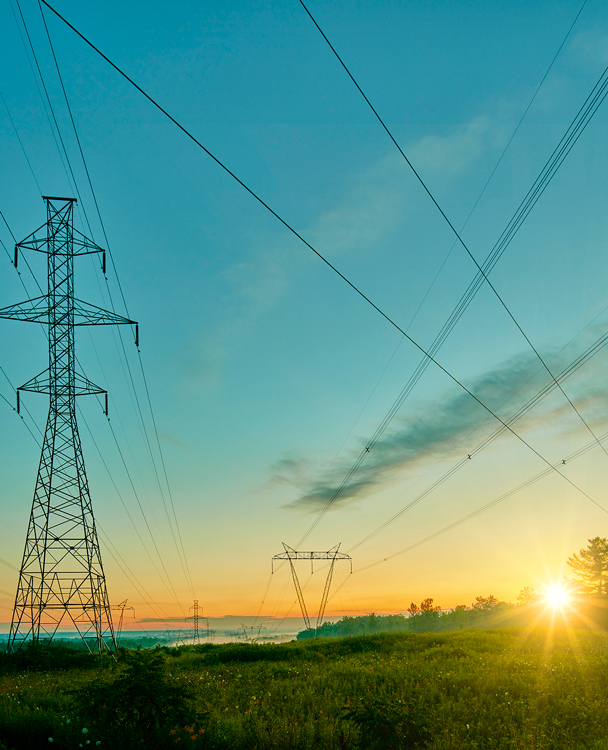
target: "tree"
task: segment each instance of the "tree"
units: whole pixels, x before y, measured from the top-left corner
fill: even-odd
[[[567,563],[584,587],[586,593],[598,596],[608,594],[608,539],[597,537],[588,540],[589,544],[578,553],[568,558]]]
[[[517,597],[517,602],[519,606],[531,605],[538,601],[540,597],[540,593],[536,592],[534,588],[526,586],[520,592]]]
[[[498,603],[497,598],[492,595],[487,596],[489,597],[478,596],[472,604],[472,609],[477,610],[488,611],[493,609]]]
[[[441,606],[434,606],[434,602],[433,598],[427,598],[421,602],[420,606],[419,606],[412,602],[408,608],[407,607],[407,612],[411,615],[417,615],[432,612],[441,612]]]

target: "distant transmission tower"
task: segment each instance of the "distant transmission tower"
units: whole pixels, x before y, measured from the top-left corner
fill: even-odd
[[[202,614],[202,607],[199,607],[198,600],[194,600],[193,606],[189,608],[193,613],[192,617],[187,619],[192,619],[192,641],[194,645],[198,645],[201,643],[200,632],[200,622]]]
[[[133,616],[135,619],[135,608],[127,604],[128,598],[116,605],[111,605],[110,610],[120,611],[118,627],[114,629],[117,643],[121,638],[124,619],[124,614],[125,610],[130,610],[133,612]]]
[[[307,631],[311,629],[310,619],[306,607],[302,589],[300,585],[294,564],[294,560],[311,560],[311,572],[313,572],[313,560],[327,560],[331,561],[318,613],[315,631],[315,636],[317,631],[322,624],[327,603],[336,560],[349,560],[352,574],[352,559],[348,554],[339,552],[340,543],[326,551],[298,551],[290,547],[283,542],[284,552],[276,555],[272,558],[272,572],[274,572],[274,560],[289,560],[294,585]]]
[[[135,324],[128,319],[74,298],[73,260],[75,256],[102,253],[102,266],[105,273],[105,251],[73,228],[73,198],[43,197],[47,207],[47,222],[15,247],[15,267],[21,250],[33,250],[47,254],[48,294],[0,310],[0,318],[42,323],[48,326],[49,368],[17,389],[17,407],[19,411],[19,391],[27,391],[49,394],[50,403],[7,649],[14,652],[28,640],[53,639],[60,626],[74,627],[90,650],[114,650],[116,644],[100,551],[76,419],[76,395],[104,394],[107,415],[107,393],[75,370],[74,327],[85,325]]]

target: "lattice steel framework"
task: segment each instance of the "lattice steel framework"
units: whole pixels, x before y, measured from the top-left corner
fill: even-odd
[[[74,256],[101,253],[105,273],[105,251],[73,228],[73,207],[76,199],[45,197],[47,211],[47,222],[15,247],[15,266],[21,250],[33,250],[47,254],[48,294],[0,310],[0,318],[42,323],[48,326],[49,364],[47,369],[20,387],[17,392],[17,404],[19,409],[19,391],[49,394],[50,403],[17,591],[8,644],[8,651],[16,650],[29,640],[53,639],[60,627],[75,628],[89,649],[99,651],[116,649],[116,643],[101,556],[76,419],[76,396],[105,393],[107,410],[107,393],[76,371],[74,328],[81,325],[137,324],[126,318],[74,298]]]
[[[193,605],[190,609],[193,613],[192,617],[187,619],[192,619],[192,641],[194,645],[198,645],[201,643],[200,630],[200,621],[202,618],[202,607],[199,607],[198,600],[194,600]]]
[[[120,640],[122,633],[124,618],[124,614],[125,610],[130,610],[133,614],[133,618],[135,618],[135,609],[133,606],[127,605],[128,599],[126,599],[116,605],[111,605],[109,610],[115,611],[119,611],[120,613],[118,625],[115,629],[115,635],[117,643]]]
[[[339,552],[341,543],[326,551],[298,551],[290,547],[283,542],[284,552],[276,555],[272,558],[272,572],[274,572],[274,560],[288,560],[290,564],[291,574],[307,631],[311,629],[310,618],[308,614],[303,594],[296,571],[294,563],[295,560],[311,560],[311,572],[313,572],[314,560],[331,560],[317,618],[315,633],[322,624],[329,594],[335,562],[339,560],[349,560],[352,574],[352,559],[348,554]]]

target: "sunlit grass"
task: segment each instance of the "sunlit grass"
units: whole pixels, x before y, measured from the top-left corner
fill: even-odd
[[[546,613],[545,624],[527,631],[517,628],[418,634],[381,634],[257,647],[234,644],[168,649],[167,671],[175,680],[193,689],[195,714],[187,727],[174,727],[166,738],[146,736],[147,749],[160,750],[180,744],[216,750],[318,750],[361,750],[358,727],[344,718],[345,706],[403,702],[424,717],[431,735],[427,750],[460,750],[464,747],[491,750],[561,750],[568,748],[608,750],[608,719],[604,708],[608,699],[608,638],[602,634],[562,626],[568,612],[541,602],[532,606]],[[78,695],[87,683],[100,678],[110,687],[122,666],[106,669],[6,673],[0,680],[0,746],[33,749],[48,746],[48,736],[55,737],[53,747],[79,747],[81,726],[93,728],[78,717]],[[99,736],[106,750],[131,750],[132,745],[114,743],[111,738]],[[548,627],[553,612],[558,626]]]

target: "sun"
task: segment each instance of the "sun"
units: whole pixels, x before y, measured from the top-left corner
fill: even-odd
[[[571,597],[570,593],[563,585],[557,584],[552,584],[545,589],[544,596],[545,600],[555,608],[562,607],[570,601]]]

